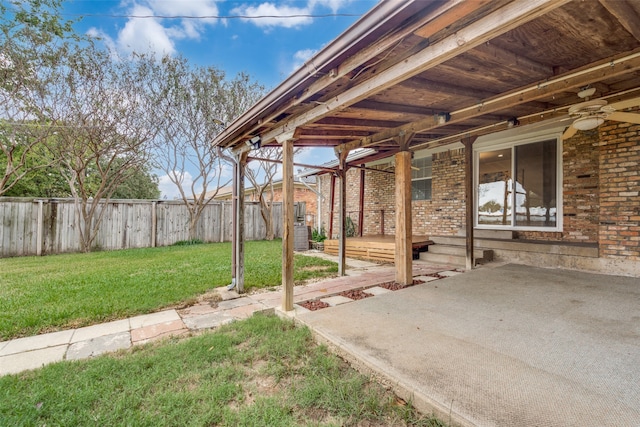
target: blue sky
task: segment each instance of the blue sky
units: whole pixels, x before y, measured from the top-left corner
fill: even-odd
[[[202,0],[73,0],[63,2],[65,18],[84,17],[75,27],[78,32],[99,35],[109,47],[125,54],[134,51],[152,52],[160,56],[181,54],[194,63],[201,65],[212,65],[226,72],[230,78],[240,72],[245,72],[269,89],[276,86],[315,53],[336,37],[376,4],[376,0],[272,0],[268,1]],[[302,163],[319,164],[333,159],[332,150],[307,150],[295,160]],[[173,193],[161,180],[163,195],[173,199]],[[204,17],[197,19],[169,18],[178,16]],[[320,17],[318,15],[353,15]],[[258,16],[277,16],[268,18]],[[293,18],[285,16],[299,15]]]

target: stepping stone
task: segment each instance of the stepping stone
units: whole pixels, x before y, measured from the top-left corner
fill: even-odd
[[[129,332],[124,332],[111,335],[103,336],[84,341],[77,342],[71,345],[67,351],[66,356],[66,360],[75,360],[84,359],[97,356],[105,353],[112,352],[122,349],[126,349],[131,347],[131,336]]]
[[[432,281],[439,280],[439,278],[438,277],[430,276],[417,276],[413,278],[415,279],[413,280],[418,280],[426,282],[430,282]]]
[[[387,289],[379,286],[375,286],[370,288],[364,289],[364,292],[371,294],[375,296],[393,292]]]
[[[0,376],[11,374],[15,374],[26,370],[37,369],[47,364],[62,361],[67,350],[67,344],[51,347],[0,357]]]
[[[233,318],[224,314],[220,312],[197,316],[186,316],[182,319],[185,325],[191,330],[197,330],[214,328],[233,322]]]
[[[343,296],[336,295],[336,296],[329,297],[325,298],[322,298],[321,301],[326,303],[330,305],[331,306],[335,306],[355,301],[351,299]]]
[[[436,273],[442,276],[449,277],[450,277],[458,275],[463,274],[463,273],[455,271],[443,271],[441,272]]]
[[[65,345],[69,343],[74,332],[73,330],[68,330],[66,331],[55,332],[36,336],[21,338],[5,342],[0,351],[0,356],[3,356],[45,348],[54,347],[61,345]]]

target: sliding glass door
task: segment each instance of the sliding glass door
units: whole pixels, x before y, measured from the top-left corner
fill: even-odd
[[[549,229],[558,229],[558,205],[559,201],[558,172],[559,164],[557,139],[536,142],[514,145],[504,148],[478,152],[477,175],[478,191],[477,195],[476,224],[485,228]]]

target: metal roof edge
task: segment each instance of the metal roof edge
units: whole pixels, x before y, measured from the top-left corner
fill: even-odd
[[[238,133],[243,131],[242,127],[247,123],[257,121],[266,110],[289,96],[297,88],[313,76],[307,69],[307,64],[313,64],[315,72],[324,71],[329,63],[342,53],[346,52],[356,43],[386,22],[422,0],[382,0],[347,29],[277,86],[252,107],[236,119],[232,123],[213,139],[212,145],[230,146],[235,143],[234,139],[240,137]]]

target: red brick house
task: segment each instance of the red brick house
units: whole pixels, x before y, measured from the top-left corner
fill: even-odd
[[[221,133],[213,143],[236,150],[239,183],[250,146],[245,142],[259,139],[263,145],[282,145],[285,204],[292,204],[293,146],[334,146],[338,161],[320,171],[334,177],[334,235],[340,235],[340,259],[343,272],[346,247],[345,225],[348,212],[360,211],[362,234],[393,234],[397,280],[403,284],[411,280],[413,236],[424,235],[435,241],[434,247],[451,243],[448,239],[463,239],[466,267],[474,267],[475,249],[489,246],[497,259],[640,276],[640,31],[640,3],[633,0],[540,0],[462,1],[387,0],[380,3]],[[286,290],[292,286],[292,251],[285,235],[283,253],[283,282]],[[323,220],[329,226],[331,209],[324,209]],[[330,187],[331,178],[322,178],[321,188]],[[292,217],[285,215],[285,231]],[[285,294],[284,309],[291,309]]]

